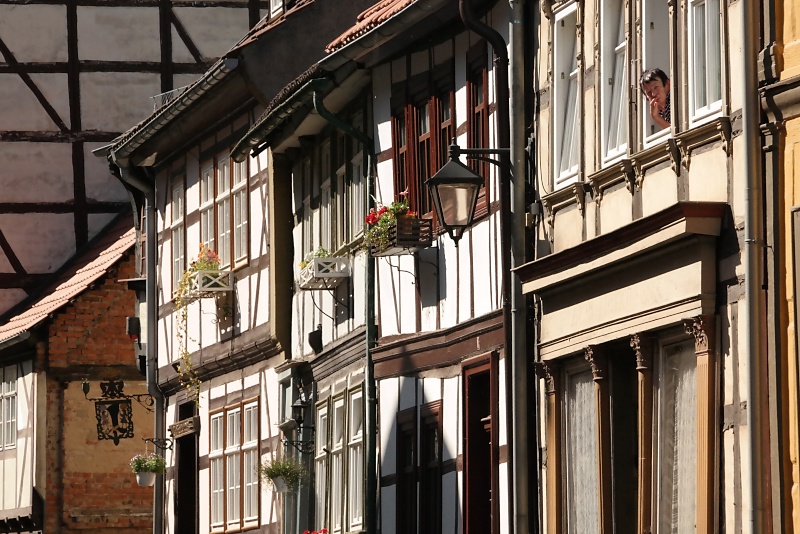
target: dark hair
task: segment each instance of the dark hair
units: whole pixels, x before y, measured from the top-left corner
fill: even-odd
[[[652,68],[644,71],[641,76],[639,81],[640,89],[646,84],[657,80],[661,81],[664,85],[670,80],[666,73],[662,70],[658,68]]]

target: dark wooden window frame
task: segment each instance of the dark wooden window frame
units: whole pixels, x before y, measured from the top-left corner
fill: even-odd
[[[489,148],[489,118],[490,114],[488,88],[487,45],[484,40],[471,47],[467,54],[467,148]],[[469,167],[476,173],[484,178],[484,185],[479,195],[475,216],[477,218],[487,214],[489,205],[488,200],[488,192],[490,171],[489,162],[470,158],[467,161]]]

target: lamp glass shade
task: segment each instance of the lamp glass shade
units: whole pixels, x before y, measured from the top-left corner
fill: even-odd
[[[442,224],[447,227],[461,227],[468,226],[471,222],[474,215],[474,209],[480,188],[480,185],[474,184],[440,184],[437,188],[437,194],[441,207],[441,212]]]
[[[439,222],[448,232],[454,241],[458,241],[465,228],[471,225],[473,219],[480,188],[484,183],[484,178],[476,174],[459,161],[451,159],[433,176],[427,182],[433,203],[436,209]]]

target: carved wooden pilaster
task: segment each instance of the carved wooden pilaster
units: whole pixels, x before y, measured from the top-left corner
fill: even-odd
[[[645,335],[635,334],[631,337],[630,345],[635,354],[638,379],[638,439],[639,461],[637,530],[638,534],[648,534],[652,532],[652,475],[653,461],[652,457],[653,445],[652,441],[653,433],[653,383],[652,379],[653,351],[653,339]]]
[[[715,376],[716,372],[715,351],[715,315],[704,315],[683,320],[686,333],[694,338],[697,361],[696,373],[697,385],[697,495],[696,530],[697,534],[709,534],[714,532],[714,466],[715,456],[714,451],[715,423]]]
[[[561,415],[561,405],[559,401],[560,379],[560,370],[557,364],[550,362],[536,363],[535,369],[537,374],[545,383],[546,401],[545,405],[546,415],[546,434],[547,462],[545,468],[546,472],[547,500],[547,534],[560,534],[562,530],[562,510],[561,506],[562,494],[561,432],[562,428]]]
[[[598,493],[600,517],[600,534],[613,534],[613,529],[612,479],[613,475],[613,468],[611,460],[611,417],[609,387],[607,358],[601,346],[587,346],[584,350],[586,359],[590,364],[595,385],[596,412],[598,449]]]

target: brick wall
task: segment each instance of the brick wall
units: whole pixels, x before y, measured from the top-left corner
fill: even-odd
[[[85,399],[81,386],[81,378],[88,378],[91,387],[89,397],[101,397],[100,380],[123,379],[125,394],[146,393],[146,384],[136,368],[132,342],[125,333],[125,317],[134,314],[135,296],[120,279],[136,277],[132,250],[107,276],[62,309],[54,319],[49,330],[47,358],[49,366],[47,384],[47,443],[46,450],[47,490],[45,498],[45,532],[59,534],[82,532],[94,534],[144,534],[152,532],[153,487],[138,487],[128,461],[135,454],[154,449],[141,438],[153,436],[153,414],[132,400],[134,438],[120,439],[118,446],[111,440],[98,440],[94,402]]]

